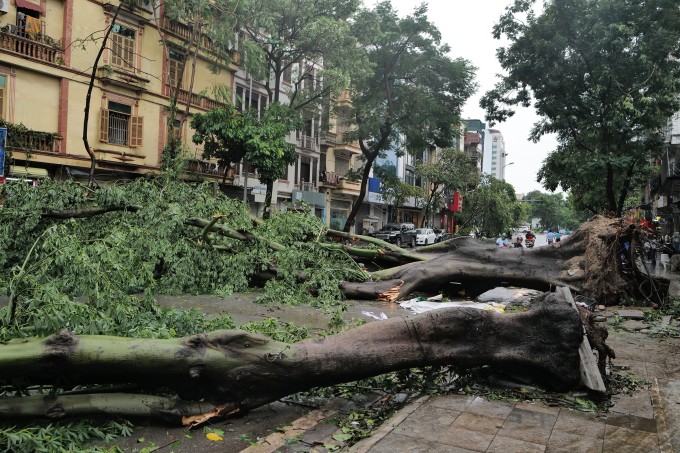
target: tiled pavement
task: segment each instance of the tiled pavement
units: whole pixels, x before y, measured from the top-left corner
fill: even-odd
[[[640,333],[611,332],[608,342],[618,354],[613,366],[627,368],[625,372],[649,383],[649,389],[639,389],[630,396],[618,395],[613,398],[614,405],[607,414],[583,413],[564,408],[546,406],[541,403],[492,401],[479,397],[464,395],[452,395],[421,398],[403,409],[376,431],[373,436],[353,446],[349,451],[355,453],[397,453],[516,452],[669,452],[680,452],[680,339],[659,340]]]

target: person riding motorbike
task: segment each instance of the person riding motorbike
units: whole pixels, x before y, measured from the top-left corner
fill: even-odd
[[[530,230],[528,230],[525,236],[525,240],[526,238],[525,244],[527,248],[532,248],[535,244],[535,237],[534,233]]]

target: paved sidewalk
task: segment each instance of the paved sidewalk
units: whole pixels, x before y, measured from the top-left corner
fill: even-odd
[[[539,403],[492,401],[479,397],[464,395],[424,397],[404,408],[375,432],[373,436],[360,442],[348,450],[353,453],[398,453],[515,452],[669,452],[680,452],[680,364],[680,339],[660,340],[640,333],[612,332],[608,341],[617,353],[617,359],[613,361],[614,366],[630,367],[628,373],[649,383],[649,389],[640,389],[630,396],[618,395],[613,398],[614,405],[609,413],[596,415],[557,407],[549,407]]]

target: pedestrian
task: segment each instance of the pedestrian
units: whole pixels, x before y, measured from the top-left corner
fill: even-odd
[[[515,249],[516,248],[523,248],[523,238],[520,236],[519,235],[513,245]]]
[[[505,248],[509,248],[511,243],[511,237],[509,237],[506,235],[503,241],[503,247]]]
[[[555,237],[555,235],[552,231],[551,229],[548,229],[547,237],[547,241],[548,245],[552,245]]]
[[[504,246],[504,242],[507,236],[506,233],[502,233],[500,237],[496,240],[497,247],[499,248],[503,248]]]
[[[559,243],[561,239],[561,233],[558,231],[556,231],[554,235],[554,239],[555,243]]]

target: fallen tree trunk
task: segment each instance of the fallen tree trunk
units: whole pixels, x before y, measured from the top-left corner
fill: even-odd
[[[238,330],[220,331],[177,339],[158,340],[97,336],[77,336],[65,330],[46,339],[13,341],[0,346],[0,380],[16,385],[57,384],[65,388],[75,385],[133,383],[148,391],[165,388],[174,390],[185,402],[179,402],[138,395],[88,398],[89,395],[77,395],[0,399],[0,417],[43,416],[58,418],[72,414],[111,413],[104,408],[116,407],[128,414],[140,413],[178,421],[182,417],[206,411],[248,410],[287,395],[314,387],[352,381],[400,369],[437,365],[450,365],[462,369],[487,365],[499,371],[529,375],[538,383],[555,390],[569,389],[579,385],[579,346],[582,340],[583,328],[578,314],[563,300],[552,294],[527,312],[507,315],[472,309],[442,309],[407,318],[396,318],[368,324],[336,335],[288,344]],[[143,409],[144,398],[149,399],[149,409]]]
[[[340,287],[347,298],[392,301],[408,298],[415,291],[430,293],[442,292],[451,295],[463,292],[471,298],[497,286],[516,286],[548,291],[562,285],[607,305],[617,304],[622,298],[629,297],[662,304],[668,295],[669,279],[651,276],[642,267],[645,263],[642,246],[646,232],[621,220],[597,216],[557,244],[530,249],[522,248],[498,248],[489,242],[481,243],[471,238],[461,238],[436,245],[436,250],[448,250],[445,254],[423,263],[413,263],[373,273],[371,282],[343,282]]]

